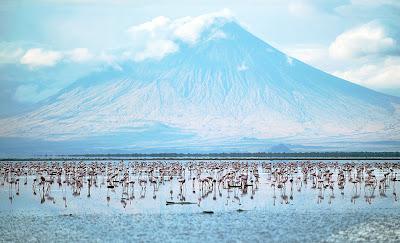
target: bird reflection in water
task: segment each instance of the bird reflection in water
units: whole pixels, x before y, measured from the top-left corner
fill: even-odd
[[[124,209],[136,200],[145,199],[148,193],[154,201],[160,200],[167,205],[185,205],[196,204],[200,207],[205,201],[216,202],[221,201],[224,206],[237,205],[240,209],[245,200],[268,200],[256,194],[261,190],[269,192],[272,205],[276,205],[277,201],[282,205],[290,204],[296,201],[296,197],[304,191],[311,191],[316,198],[317,205],[325,201],[332,205],[338,194],[343,200],[348,192],[351,203],[356,204],[362,197],[367,204],[371,204],[379,198],[392,198],[394,202],[398,202],[397,188],[396,184],[400,179],[397,175],[400,169],[399,162],[365,162],[353,163],[298,161],[292,162],[250,161],[232,161],[226,160],[214,161],[161,161],[101,162],[103,163],[86,161],[74,162],[67,161],[61,162],[0,162],[0,169],[1,176],[0,186],[8,189],[8,197],[11,204],[22,194],[20,187],[31,187],[33,196],[38,197],[41,204],[48,202],[56,205],[56,200],[52,190],[61,190],[63,206],[67,208],[67,197],[72,196],[77,198],[81,196],[81,192],[85,192],[87,199],[99,201],[99,197],[91,198],[100,190],[105,190],[107,206],[116,194],[120,193],[120,203]],[[138,188],[139,198],[135,197],[135,188]],[[24,185],[19,185],[22,180]],[[192,192],[187,195],[187,190]]]

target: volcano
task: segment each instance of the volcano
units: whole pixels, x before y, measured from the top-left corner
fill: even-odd
[[[35,110],[0,120],[0,139],[3,151],[78,152],[131,151],[150,152],[209,151],[265,151],[268,147],[278,144],[288,144],[292,147],[321,146],[327,149],[361,150],[375,144],[395,143],[400,137],[400,98],[383,94],[330,75],[281,52],[250,33],[233,19],[219,17],[213,19],[200,33],[195,43],[176,40],[177,49],[161,58],[138,60],[126,60],[118,63],[118,67],[108,67],[80,79],[45,101]]]

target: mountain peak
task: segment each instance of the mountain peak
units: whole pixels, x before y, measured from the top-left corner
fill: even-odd
[[[328,74],[287,56],[245,30],[233,19],[222,14],[211,14],[197,17],[187,17],[176,20],[161,18],[131,28],[131,34],[148,40],[136,61],[126,61],[118,71],[111,70],[101,71],[77,81],[34,111],[18,116],[0,120],[0,137],[20,137],[40,140],[75,141],[87,141],[101,147],[123,147],[127,149],[155,148],[194,147],[199,148],[213,146],[232,148],[258,146],[262,143],[291,144],[339,144],[344,141],[362,144],[367,142],[400,139],[398,127],[400,116],[400,99],[382,94],[351,83]],[[242,138],[249,138],[246,143]]]
[[[157,17],[147,22],[130,27],[128,31],[136,44],[133,48],[136,53],[134,59],[139,62],[148,59],[154,59],[159,60],[168,55],[177,52],[181,47],[192,46],[202,42],[229,38],[233,39],[246,32],[237,23],[230,11],[225,9],[221,11],[202,15],[195,17],[188,16],[172,20],[166,17],[162,16]]]

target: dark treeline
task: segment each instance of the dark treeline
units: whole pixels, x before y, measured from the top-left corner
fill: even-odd
[[[308,158],[325,157],[336,158],[334,157],[345,158],[347,157],[354,158],[385,157],[400,158],[400,152],[286,152],[282,153],[272,152],[260,152],[258,153],[151,153],[147,154],[143,153],[117,154],[86,154],[64,155],[58,155],[61,157],[156,157],[160,158],[167,157],[223,157],[231,158],[242,157],[254,157],[277,158],[281,157],[284,158],[291,157]]]
[[[280,152],[282,153],[274,152],[269,152],[249,153],[244,153],[147,153],[131,153],[117,154],[113,153],[105,154],[81,154],[59,155],[37,155],[33,157],[17,158],[19,157],[9,158],[0,158],[0,161],[37,161],[44,160],[42,161],[83,160],[104,160],[113,159],[136,160],[155,160],[159,159],[172,160],[174,159],[179,160],[185,160],[186,158],[196,160],[208,159],[209,160],[227,159],[240,160],[265,160],[263,159],[272,160],[297,160],[295,159],[306,160],[310,159],[327,160],[331,159],[336,160],[376,160],[383,159],[385,160],[400,159],[400,152]]]

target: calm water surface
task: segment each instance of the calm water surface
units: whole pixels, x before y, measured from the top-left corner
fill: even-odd
[[[272,187],[274,179],[269,171],[260,164],[253,168],[258,168],[259,176],[257,186],[251,172],[248,181],[253,180],[254,189],[249,187],[246,192],[236,187],[226,189],[222,186],[206,192],[201,192],[200,180],[191,181],[193,177],[205,178],[208,176],[218,178],[218,172],[205,169],[199,174],[183,166],[185,182],[181,188],[179,181],[183,177],[174,175],[172,180],[159,180],[155,183],[151,183],[147,173],[131,174],[129,179],[136,182],[124,196],[122,185],[109,189],[106,175],[96,175],[96,185],[91,185],[90,192],[86,176],[78,196],[73,186],[54,184],[42,191],[39,184],[33,189],[34,180],[38,178],[36,174],[19,175],[19,188],[6,182],[0,186],[0,241],[5,242],[134,242],[205,242],[241,242],[245,241],[266,242],[355,242],[359,241],[388,242],[400,242],[400,204],[397,197],[396,181],[389,182],[384,192],[376,188],[371,198],[371,193],[361,182],[358,188],[347,182],[342,194],[337,185],[337,171],[332,169],[335,183],[333,190],[327,187],[322,189],[314,188],[310,179],[304,184],[301,169],[294,172],[291,186],[288,181],[284,188]],[[387,173],[385,169],[376,169],[374,173],[378,181]],[[166,201],[195,203],[187,205],[166,205]],[[148,181],[143,189],[139,182],[144,178]],[[393,170],[392,177],[397,176]]]

